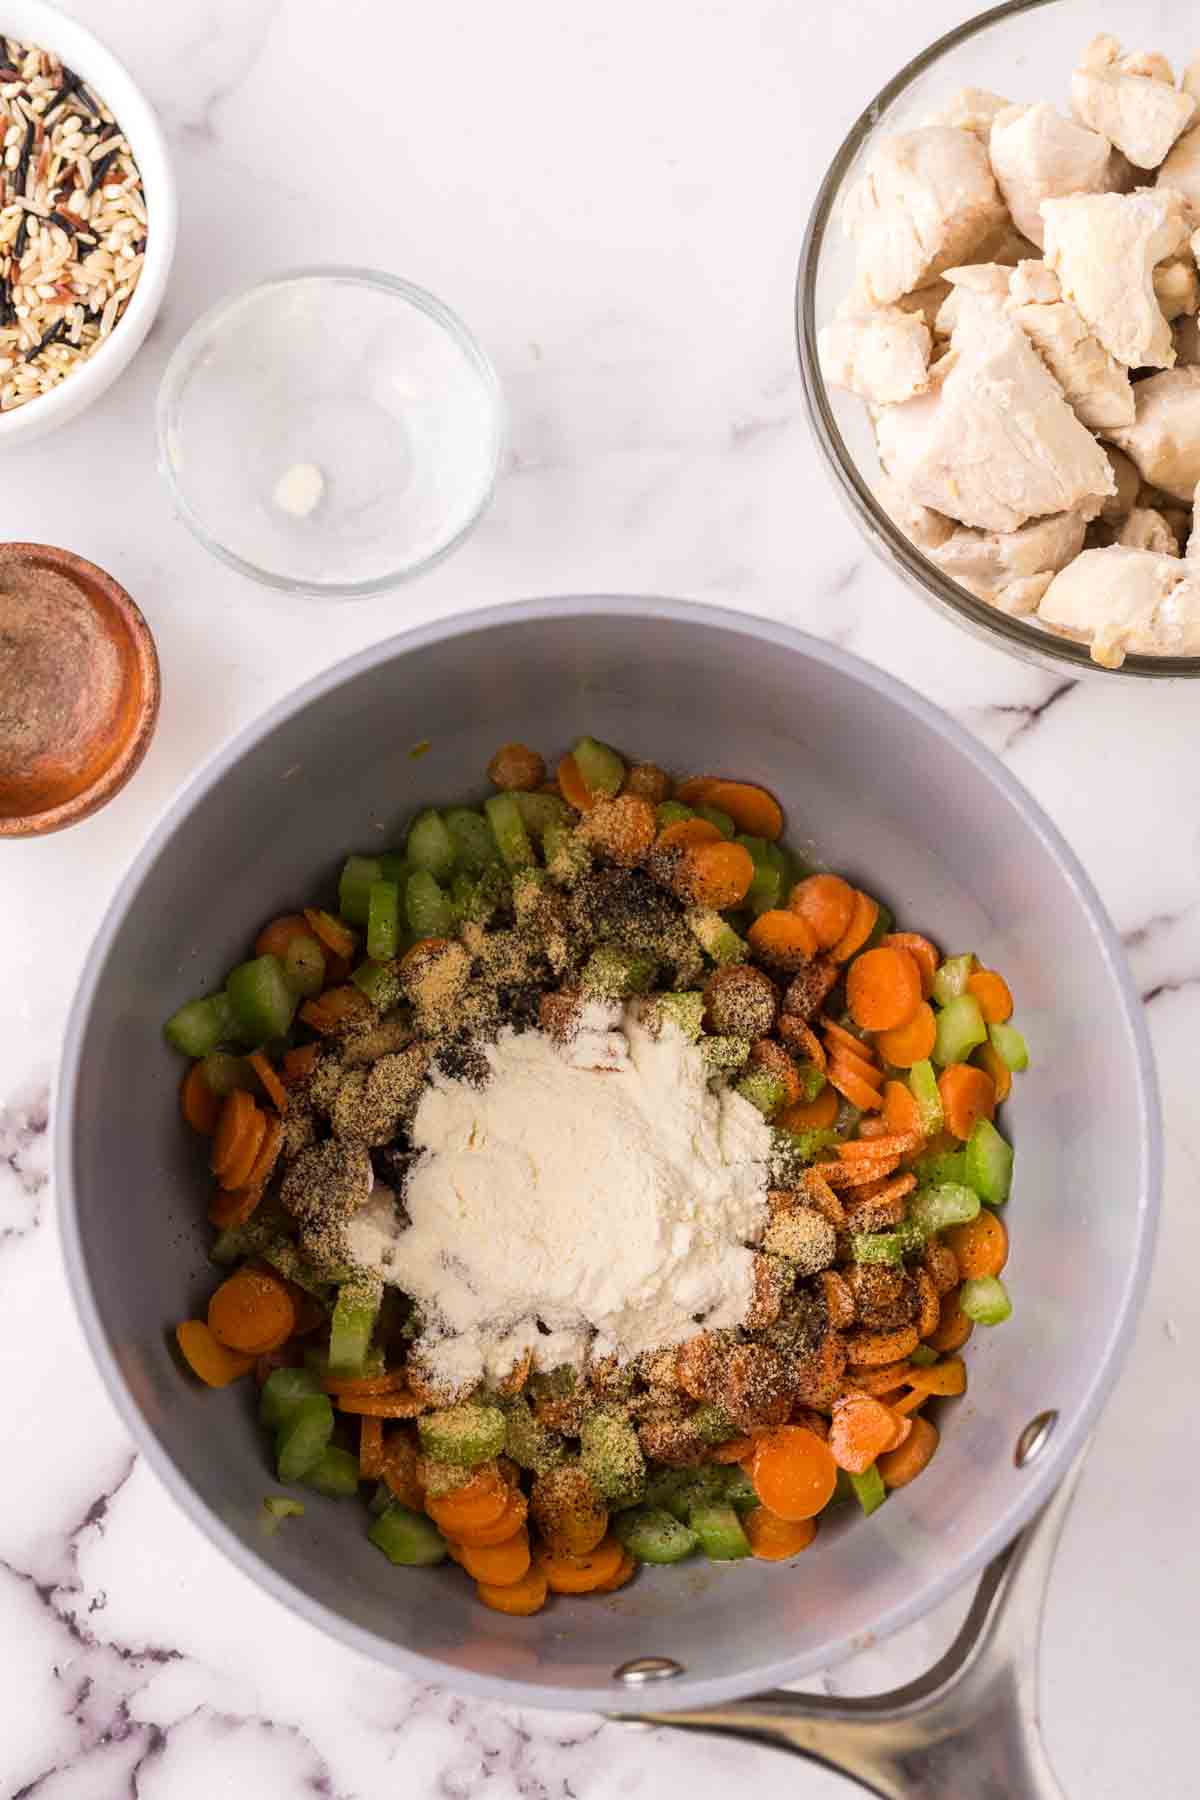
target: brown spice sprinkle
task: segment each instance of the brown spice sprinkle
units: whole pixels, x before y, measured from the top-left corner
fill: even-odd
[[[765,1038],[775,1025],[779,1006],[779,998],[774,982],[763,971],[744,963],[718,968],[709,979],[704,990],[706,1021],[714,1033],[750,1039]]]

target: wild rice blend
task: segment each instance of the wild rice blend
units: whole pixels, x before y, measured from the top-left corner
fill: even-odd
[[[52,53],[0,35],[0,132],[3,136],[3,166],[0,172],[0,412],[11,410],[60,384],[110,334],[134,291],[143,263],[148,225],[140,174],[122,130],[100,98]]]

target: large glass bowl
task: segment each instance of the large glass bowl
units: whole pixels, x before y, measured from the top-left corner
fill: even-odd
[[[1200,657],[1166,657],[1130,653],[1118,670],[1102,669],[1092,661],[1087,646],[1055,635],[1031,621],[1008,615],[971,595],[924,557],[883,510],[871,486],[880,472],[866,406],[857,396],[826,386],[817,355],[817,333],[832,317],[854,281],[855,247],[841,230],[841,201],[881,138],[914,127],[960,87],[983,87],[1018,102],[1049,101],[1066,112],[1070,75],[1088,41],[1103,31],[1119,38],[1126,50],[1149,48],[1165,52],[1178,71],[1192,59],[1200,43],[1189,8],[1148,7],[1143,0],[1009,0],[947,33],[904,67],[857,119],[837,152],[819,190],[804,239],[796,291],[796,325],[801,369],[811,425],[838,491],[873,551],[928,603],[970,631],[1022,659],[1055,671],[1175,679],[1200,675]]]

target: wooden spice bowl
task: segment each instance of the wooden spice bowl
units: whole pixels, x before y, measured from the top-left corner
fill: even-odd
[[[159,665],[153,639],[143,615],[126,591],[99,567],[69,551],[40,544],[0,543],[0,836],[42,835],[62,829],[92,815],[120,790],[139,766],[154,732],[160,699]]]

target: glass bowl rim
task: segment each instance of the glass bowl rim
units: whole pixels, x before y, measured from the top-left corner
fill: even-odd
[[[225,295],[197,317],[175,347],[160,380],[156,403],[157,462],[180,516],[196,538],[222,562],[254,580],[275,590],[319,598],[356,598],[382,593],[434,567],[462,543],[483,516],[496,487],[507,422],[503,391],[496,369],[478,339],[456,312],[428,290],[389,272],[351,264],[319,264],[293,267]],[[318,581],[283,575],[239,554],[214,535],[187,500],[172,464],[169,447],[179,397],[200,345],[243,307],[274,290],[320,281],[366,287],[400,299],[430,319],[458,346],[477,377],[486,397],[491,434],[490,458],[486,476],[469,511],[450,537],[416,560],[358,581]]]
[[[834,479],[867,539],[883,545],[908,579],[975,634],[993,638],[999,647],[1028,661],[1061,663],[1074,673],[1161,679],[1179,679],[1200,675],[1200,656],[1161,656],[1130,652],[1118,669],[1104,669],[1092,659],[1087,645],[1034,627],[969,594],[922,555],[883,509],[864,479],[838,428],[820,366],[817,341],[815,290],[821,251],[852,162],[878,126],[882,114],[947,53],[1010,18],[1058,4],[1060,0],[1004,0],[939,37],[904,66],[873,98],[847,131],[817,191],[802,243],[795,288],[795,326],[802,382],[810,427]]]

